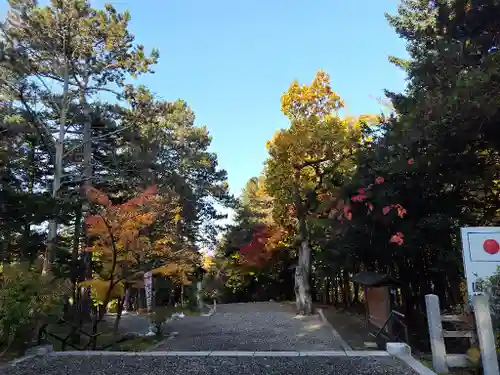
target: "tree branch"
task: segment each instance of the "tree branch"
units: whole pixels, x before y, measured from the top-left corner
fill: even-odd
[[[302,163],[293,165],[293,168],[299,170],[301,170],[306,167],[311,166],[315,166],[320,164],[324,162],[330,160],[326,157],[318,159],[315,159],[317,160],[306,161]]]

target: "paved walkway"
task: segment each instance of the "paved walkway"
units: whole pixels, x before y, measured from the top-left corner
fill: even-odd
[[[216,314],[210,317],[186,317],[182,320],[171,323],[171,330],[178,332],[177,336],[166,341],[154,351],[145,353],[66,353],[62,355],[55,354],[22,362],[11,368],[0,370],[0,374],[17,375],[64,375],[82,373],[89,375],[134,375],[138,374],[159,375],[229,375],[233,374],[248,375],[282,374],[287,375],[328,375],[332,374],[341,375],[415,375],[417,374],[403,363],[389,356],[372,356],[368,353],[355,352],[349,353],[343,351],[340,343],[336,340],[329,327],[324,326],[318,316],[303,317],[295,316],[292,305],[273,303],[252,303],[246,304],[218,305]]]

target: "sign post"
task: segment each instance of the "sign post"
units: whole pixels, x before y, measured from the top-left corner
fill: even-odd
[[[152,307],[152,273],[147,271],[144,275],[144,283],[145,291],[147,306],[147,311],[151,313]]]
[[[494,334],[491,317],[491,311],[488,301],[488,295],[490,291],[481,290],[478,280],[488,278],[495,274],[500,263],[500,227],[469,227],[467,228],[461,228],[461,234],[463,250],[463,259],[467,283],[468,295],[472,302],[475,317],[478,339],[480,347],[482,367],[484,375],[498,375],[499,371]]]
[[[152,312],[152,281],[153,283],[152,276],[152,272],[149,271],[144,274],[144,284],[146,299],[147,307],[147,311],[150,315]],[[155,335],[156,328],[153,320],[150,318],[149,328],[149,332],[145,335],[151,336]]]
[[[126,314],[128,313],[128,309],[130,302],[130,291],[128,287],[125,291],[124,302],[123,306],[124,306],[122,314]]]
[[[469,297],[485,292],[479,288],[477,281],[480,279],[487,278],[495,274],[500,263],[500,227],[467,227],[461,229],[461,234],[463,253],[463,259]]]

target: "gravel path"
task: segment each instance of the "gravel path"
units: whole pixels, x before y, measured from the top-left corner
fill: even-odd
[[[218,305],[216,313],[210,317],[203,317],[189,316],[169,324],[169,329],[179,333],[176,337],[168,340],[162,345],[154,350],[161,351],[169,350],[178,351],[186,350],[191,351],[221,350],[240,351],[311,351],[342,350],[340,344],[335,341],[330,328],[322,324],[319,316],[311,316],[305,317],[296,315],[291,305],[272,302],[257,303]]]
[[[122,357],[114,356],[99,356],[83,357],[47,357],[39,359],[35,362],[26,361],[9,370],[5,374],[0,371],[1,375],[27,375],[31,374],[44,375],[63,375],[74,374],[97,375],[187,375],[193,374],[200,375],[305,375],[311,374],[320,375],[418,375],[401,363],[391,358],[379,357],[302,357],[209,357],[205,358],[195,357],[127,356]]]
[[[243,375],[311,375],[418,375],[399,360],[389,357],[348,357],[344,351],[334,356],[301,356],[276,356],[276,351],[299,351],[303,352],[322,351],[342,351],[340,344],[336,341],[330,329],[316,316],[303,317],[296,316],[291,305],[275,303],[252,303],[243,304],[219,305],[215,314],[210,317],[187,316],[183,320],[175,321],[169,324],[169,330],[179,332],[174,338],[167,340],[152,353],[115,353],[87,356],[83,353],[75,355],[53,355],[29,359],[11,367],[0,369],[0,375],[65,375],[74,374],[97,375],[230,375],[234,374]],[[220,355],[213,352],[208,356],[194,355],[185,351],[260,351],[275,352],[251,356]],[[142,329],[145,321],[131,317],[127,323],[130,328]],[[166,355],[159,351],[175,351],[184,353]]]

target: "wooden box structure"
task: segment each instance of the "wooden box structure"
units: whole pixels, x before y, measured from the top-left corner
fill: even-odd
[[[363,271],[353,276],[352,280],[356,283],[362,285],[364,288],[366,315],[367,321],[380,329],[384,327],[385,324],[385,330],[390,330],[390,325],[386,325],[386,323],[389,319],[394,306],[393,289],[401,285],[399,281],[386,274],[367,271]]]

